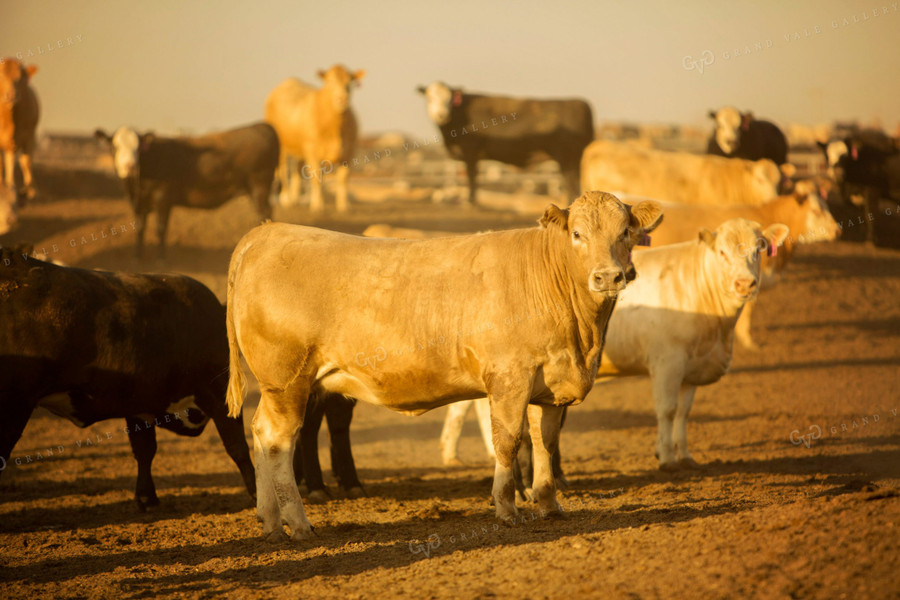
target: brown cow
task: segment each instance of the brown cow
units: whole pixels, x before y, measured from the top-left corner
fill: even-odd
[[[36,65],[25,66],[13,58],[0,59],[0,149],[4,156],[4,184],[11,189],[15,188],[14,172],[17,153],[25,187],[17,193],[19,202],[23,203],[35,196],[31,165],[32,156],[35,146],[35,134],[40,112],[37,97],[29,81],[38,69]]]
[[[586,192],[565,211],[551,204],[540,220],[541,227],[427,240],[371,239],[297,225],[270,222],[252,230],[236,246],[229,269],[226,318],[231,354],[228,400],[232,414],[239,414],[243,401],[244,377],[240,361],[241,352],[260,385],[261,399],[252,423],[258,479],[258,511],[267,540],[284,539],[283,522],[288,524],[293,539],[305,538],[311,530],[294,478],[291,459],[310,395],[329,391],[415,415],[456,401],[485,396],[490,398],[493,439],[497,457],[493,494],[498,518],[512,522],[516,516],[512,470],[527,410],[534,444],[536,472],[535,498],[543,512],[560,512],[549,459],[555,449],[563,406],[581,402],[592,387],[600,359],[607,322],[619,292],[625,288],[632,245],[663,218],[658,204],[646,201],[632,208],[604,192]]]
[[[349,167],[357,139],[358,127],[356,118],[350,106],[351,83],[358,85],[366,72],[361,70],[351,73],[342,65],[335,65],[327,71],[319,70],[318,75],[325,82],[319,90],[295,78],[287,78],[268,95],[265,107],[265,120],[275,128],[281,144],[281,156],[279,174],[281,185],[280,201],[282,205],[297,204],[300,194],[300,182],[296,172],[289,188],[288,157],[294,157],[303,163],[300,173],[303,178],[311,180],[310,210],[317,211],[323,210],[322,181],[324,174],[335,172],[337,179],[336,207],[339,212],[347,210],[347,182]]]

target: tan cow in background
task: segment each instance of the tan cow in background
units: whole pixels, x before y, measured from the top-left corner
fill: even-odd
[[[366,73],[362,69],[351,73],[342,65],[335,65],[327,71],[317,71],[324,83],[318,90],[296,78],[287,78],[268,95],[265,107],[265,119],[277,132],[281,146],[279,176],[281,183],[280,203],[284,206],[298,204],[300,194],[300,178],[309,179],[311,186],[310,207],[311,211],[321,211],[324,207],[322,192],[322,182],[324,175],[334,172],[337,180],[336,205],[338,211],[347,211],[347,180],[358,133],[358,124],[350,105],[351,85],[358,85]],[[290,177],[289,156],[299,160],[299,172]]]
[[[7,188],[15,189],[15,180],[14,176],[16,156],[22,173],[24,188],[18,191],[18,199],[22,202],[32,199],[35,195],[31,164],[35,143],[35,135],[40,113],[38,99],[29,81],[37,71],[36,65],[25,66],[17,60],[10,58],[0,59],[0,150],[3,154],[4,183]]]
[[[781,178],[781,172],[772,160],[764,159],[755,161],[696,154],[655,150],[625,143],[597,140],[586,148],[582,160],[582,190],[596,189],[611,190],[617,193],[637,195],[673,202],[707,205],[761,204],[775,198]]]

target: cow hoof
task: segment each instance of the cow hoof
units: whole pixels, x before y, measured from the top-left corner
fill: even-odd
[[[135,500],[139,508],[140,512],[145,512],[159,506],[160,502],[157,496],[153,495],[151,496],[136,496]]]
[[[307,502],[311,504],[321,504],[325,503],[329,501],[329,496],[325,491],[320,489],[321,490],[316,490],[310,491],[307,498]]]
[[[283,529],[280,528],[267,534],[264,534],[263,539],[268,543],[281,543],[285,542],[289,538],[286,534]]]
[[[659,469],[664,472],[677,472],[679,469],[679,464],[674,462],[668,462],[666,463],[662,463],[659,465]]]
[[[451,467],[465,467],[464,463],[457,457],[453,457],[451,458],[447,458],[443,459],[444,466]]]
[[[308,539],[313,536],[313,531],[311,526],[306,526],[309,528],[300,528],[296,531],[292,531],[292,533],[290,537],[291,541],[298,542]]]
[[[523,495],[526,501],[534,503],[535,501],[534,491],[533,488],[527,487],[523,490]]]
[[[365,497],[365,493],[362,487],[356,486],[357,487],[352,487],[346,490],[347,498],[351,499],[355,499]]]
[[[678,467],[685,469],[700,469],[703,467],[692,458],[688,457],[689,458],[683,458],[678,461]]]

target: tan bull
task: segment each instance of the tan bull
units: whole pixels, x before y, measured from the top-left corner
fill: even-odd
[[[243,403],[244,380],[239,357],[242,352],[260,387],[262,396],[252,424],[258,479],[258,511],[267,540],[284,539],[283,521],[296,540],[311,532],[293,474],[291,459],[310,393],[332,392],[416,415],[453,402],[486,396],[490,399],[493,441],[497,454],[493,493],[497,517],[509,523],[517,517],[512,470],[527,411],[535,450],[535,496],[542,512],[560,512],[549,459],[556,447],[562,406],[581,402],[593,384],[602,349],[606,325],[618,294],[625,288],[633,243],[661,221],[659,205],[650,201],[631,207],[603,192],[587,192],[565,210],[549,205],[539,227],[428,240],[370,239],[301,226],[270,222],[251,231],[237,245],[230,264],[227,297],[227,324],[231,353],[228,404],[235,415]]]
[[[327,71],[319,70],[318,75],[323,81],[322,87],[317,89],[296,78],[287,78],[268,95],[265,107],[265,119],[277,132],[281,146],[281,158],[279,172],[281,183],[280,201],[282,205],[296,204],[300,198],[300,178],[309,180],[311,185],[310,210],[320,212],[323,208],[322,183],[324,175],[334,172],[337,180],[336,207],[339,212],[348,208],[347,181],[358,134],[358,124],[350,105],[351,86],[358,85],[366,71],[360,70],[351,73],[343,65],[335,65]],[[288,157],[294,157],[302,164],[299,173],[290,178]]]
[[[35,65],[26,66],[13,58],[0,59],[0,150],[3,154],[4,183],[8,189],[15,189],[14,171],[17,158],[22,173],[24,188],[18,192],[18,196],[22,201],[31,199],[35,196],[31,163],[36,143],[35,135],[40,113],[38,99],[29,82],[38,69]]]
[[[705,205],[730,205],[761,204],[776,197],[781,175],[779,168],[769,159],[755,161],[679,152],[670,152],[644,148],[631,144],[597,140],[585,149],[582,159],[582,189],[600,189],[613,190],[617,193],[645,196],[666,201]]]

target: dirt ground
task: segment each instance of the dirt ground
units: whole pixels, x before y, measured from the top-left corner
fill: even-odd
[[[732,371],[718,384],[698,390],[689,425],[692,452],[704,469],[673,474],[657,471],[654,455],[656,426],[648,380],[634,377],[596,386],[585,403],[570,412],[561,443],[571,488],[560,495],[566,518],[541,519],[530,506],[521,502],[522,520],[514,529],[496,523],[489,502],[492,470],[472,415],[464,430],[460,454],[466,467],[443,468],[438,443],[444,409],[412,418],[360,403],[352,426],[353,448],[367,497],[345,500],[330,477],[334,500],[306,507],[318,537],[300,544],[272,545],[261,541],[255,509],[212,426],[192,440],[161,431],[153,473],[163,505],[151,513],[139,513],[131,498],[137,470],[121,421],[102,422],[82,430],[41,410],[34,415],[0,478],[0,596],[8,598],[217,598],[376,597],[388,594],[412,598],[533,598],[584,597],[637,598],[899,598],[900,586],[900,251],[862,246],[849,226],[844,241],[801,247],[779,286],[761,295],[752,329],[762,351],[736,350]],[[168,263],[132,258],[134,234],[127,202],[112,194],[83,200],[70,195],[43,199],[23,210],[21,227],[0,243],[29,240],[53,258],[74,266],[187,273],[206,283],[222,298],[230,250],[256,219],[247,199],[238,199],[212,212],[174,210]],[[470,209],[418,199],[354,203],[348,216],[310,216],[305,208],[276,209],[275,218],[358,233],[373,222],[458,232],[533,225],[546,197],[513,203],[497,193],[486,198],[493,209]],[[879,227],[896,237],[900,217],[884,208],[877,216]],[[245,412],[246,435],[258,395],[253,390]],[[322,433],[323,466],[328,470],[327,432]]]

